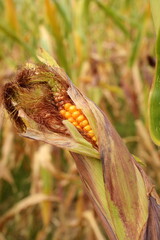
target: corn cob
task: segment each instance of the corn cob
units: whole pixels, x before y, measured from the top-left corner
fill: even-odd
[[[79,109],[74,105],[70,103],[66,103],[63,105],[63,109],[61,110],[60,111],[61,116],[70,122],[78,129],[82,131],[86,135],[94,142],[96,142],[96,138],[94,133],[87,119],[80,109]]]
[[[97,146],[97,140],[95,135],[86,117],[81,110],[77,108],[68,95],[64,87],[57,82],[57,83],[54,83],[54,85],[52,88],[53,93],[54,101],[59,113],[63,119],[67,120],[73,124],[80,132],[82,134],[95,145],[96,144]]]

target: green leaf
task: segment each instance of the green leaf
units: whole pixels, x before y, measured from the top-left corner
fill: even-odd
[[[52,67],[59,67],[59,66],[55,60],[53,60],[55,59],[51,57],[48,53],[48,52],[41,48],[40,47],[38,54],[38,56],[37,56],[39,60],[43,63]]]
[[[151,10],[154,24],[157,35],[158,34],[160,26],[160,14],[159,16],[160,12],[160,1],[158,0],[159,1],[155,0],[150,0]]]
[[[149,124],[150,134],[155,144],[160,145],[160,31],[159,31],[157,39],[156,52],[156,62],[157,62],[155,78],[154,79],[150,93],[149,102]]]
[[[134,155],[133,156],[137,163],[138,163],[142,166],[146,167],[146,164],[138,157]]]

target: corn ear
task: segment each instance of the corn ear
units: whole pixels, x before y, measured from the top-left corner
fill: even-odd
[[[18,75],[18,83],[14,85],[15,90],[9,86],[4,89],[4,99],[11,90],[16,116],[18,117],[18,122],[17,126],[22,126],[22,121],[26,128],[21,128],[21,135],[55,145],[55,146],[64,148],[70,151],[76,163],[78,171],[86,189],[88,195],[96,210],[99,217],[110,240],[156,240],[160,239],[160,200],[148,178],[141,167],[127,149],[122,140],[108,119],[100,109],[91,101],[84,96],[71,82],[67,76],[47,54],[42,49],[40,58],[42,62],[48,65],[41,68],[34,65],[34,71],[28,72],[36,76],[28,77],[26,70],[21,72],[21,74],[27,74],[23,78]],[[62,116],[59,113],[59,105],[61,108],[65,102],[60,103],[54,102],[51,109],[49,106],[53,99],[56,101],[55,94],[59,88],[65,91],[67,101],[72,102],[77,108],[81,110],[88,121],[97,139],[96,143],[87,138],[83,131],[78,129],[70,122],[66,119],[62,120]],[[3,102],[10,115],[11,111],[12,101],[7,99]],[[30,98],[34,101],[30,103],[24,93],[28,83],[27,94],[30,90]],[[50,114],[55,106],[57,107],[56,115]],[[15,116],[10,116],[15,122],[17,119]],[[35,111],[33,105],[37,106]],[[52,125],[55,120],[56,124]],[[16,108],[16,101],[18,107]]]

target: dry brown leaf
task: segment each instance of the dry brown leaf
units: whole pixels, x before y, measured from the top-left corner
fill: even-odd
[[[44,194],[34,194],[25,198],[20,201],[5,213],[4,214],[4,215],[0,217],[0,228],[3,228],[3,226],[7,220],[8,221],[11,217],[12,218],[22,211],[29,207],[40,203],[46,200],[48,201],[55,202],[59,201],[58,197],[49,196]]]

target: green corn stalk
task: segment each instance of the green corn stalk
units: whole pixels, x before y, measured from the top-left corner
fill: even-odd
[[[160,145],[160,19],[159,15],[160,7],[160,2],[158,1],[156,1],[150,0],[151,10],[152,10],[153,20],[157,36],[156,47],[156,69],[155,76],[153,81],[152,86],[150,93],[149,102],[149,125],[150,133],[151,137],[155,144]]]
[[[110,240],[156,240],[160,239],[160,200],[153,186],[141,167],[133,156],[129,152],[118,134],[108,119],[100,109],[91,101],[87,98],[73,85],[68,77],[52,58],[42,49],[39,58],[42,63],[41,69],[38,65],[29,64],[17,75],[16,80],[13,84],[5,85],[3,92],[3,100],[4,106],[14,121],[21,135],[22,136],[45,142],[69,150],[75,161],[79,174],[84,185],[87,193],[97,213]],[[67,120],[61,120],[57,115],[51,114],[52,108],[49,108],[51,100],[50,95],[54,96],[56,87],[65,87],[67,98],[72,100],[76,107],[81,110],[88,120],[94,132],[97,139],[96,144],[84,137],[83,132],[78,130],[74,125]],[[47,85],[52,90],[48,91]],[[64,128],[64,132],[59,130]]]

